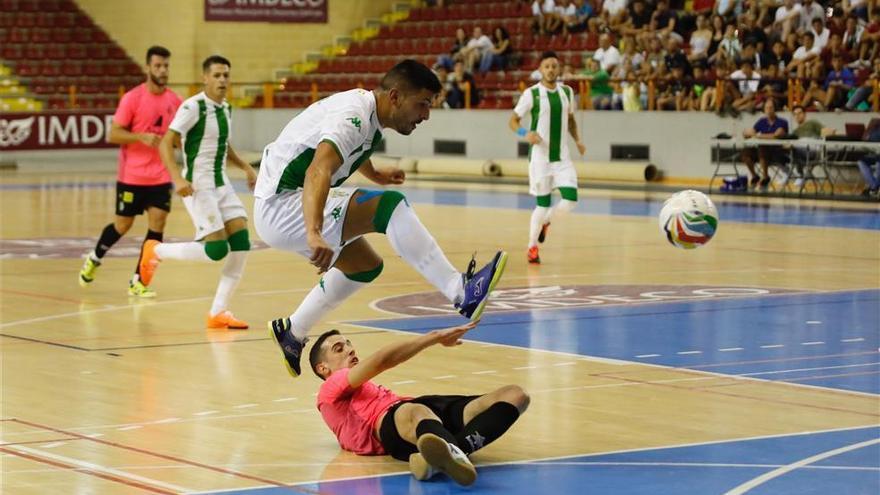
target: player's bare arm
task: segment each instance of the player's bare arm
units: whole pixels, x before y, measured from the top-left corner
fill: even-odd
[[[351,387],[356,388],[379,374],[408,360],[426,348],[438,344],[449,347],[462,344],[461,337],[470,330],[476,327],[478,323],[474,321],[464,325],[441,330],[434,330],[423,335],[388,345],[380,349],[360,362],[349,371],[348,380]]]
[[[312,252],[311,263],[319,269],[319,273],[324,273],[329,269],[333,256],[333,251],[323,238],[323,210],[329,193],[331,176],[342,164],[342,160],[333,145],[321,141],[317,147],[312,161],[306,172],[303,187],[303,210],[308,244]]]
[[[236,153],[231,145],[228,145],[227,152],[227,162],[232,164],[244,171],[246,175],[249,188],[253,191],[257,180],[257,172],[250,164],[245,161]]]
[[[404,184],[406,173],[397,167],[386,167],[379,169],[375,168],[371,160],[367,160],[358,169],[365,177],[374,182],[381,185],[395,185]]]
[[[542,141],[540,136],[534,131],[529,131],[523,135],[521,129],[525,129],[521,126],[521,119],[515,112],[511,117],[509,124],[510,129],[525,139],[530,144],[534,145],[538,144]]]
[[[150,133],[134,133],[114,121],[112,122],[110,132],[108,136],[108,142],[115,144],[129,144],[139,142],[151,147],[156,147],[159,145],[161,138],[159,135]]]
[[[574,140],[578,149],[580,155],[584,155],[586,148],[584,144],[580,141],[576,120],[574,115],[569,115],[568,122],[569,133]]]
[[[175,157],[174,149],[181,147],[180,135],[173,130],[169,130],[162,139],[159,145],[159,154],[163,164],[171,176],[175,187],[175,192],[182,197],[190,196],[193,192],[191,183],[184,178],[181,173],[181,168],[177,163]]]

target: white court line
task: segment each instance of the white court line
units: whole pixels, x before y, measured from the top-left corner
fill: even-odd
[[[212,415],[217,413],[220,411],[214,410],[207,410],[209,411],[204,411],[193,413],[193,416],[203,416]]]
[[[676,353],[676,354],[681,355],[687,355],[698,354],[702,354],[702,351],[696,350],[693,350],[689,351],[681,351]]]
[[[288,401],[299,400],[295,397],[286,397],[288,398],[284,398],[274,399],[273,402],[283,402]]]
[[[117,428],[118,431],[126,431],[143,428],[143,424],[137,424],[133,425],[127,426]]]
[[[40,447],[47,449],[55,448],[63,445],[67,443],[65,442],[56,442],[44,445]]]
[[[560,363],[556,363],[551,366],[555,366],[558,367],[563,366],[571,366],[577,364],[574,362],[562,362]]]
[[[455,375],[443,375],[441,376],[437,376],[432,378],[438,380],[443,379],[449,379],[454,378],[457,376]]]
[[[864,338],[858,337],[860,338],[856,338],[842,339],[839,341],[849,343],[852,342],[860,342],[865,340]]]
[[[541,462],[540,465],[565,466],[646,466],[669,467],[719,467],[742,468],[778,468],[784,466],[777,464],[753,464],[731,463],[707,463],[685,462],[618,462],[586,461],[580,462],[577,461],[573,462]],[[864,471],[876,471],[880,472],[880,467],[850,466],[814,466],[803,466],[802,469],[825,470]]]
[[[721,352],[731,352],[744,350],[744,348],[740,347],[735,347],[731,348],[723,348],[717,349]]]
[[[511,369],[517,370],[534,369],[540,368],[538,367],[540,366],[533,365],[529,366],[525,366],[515,367]]]
[[[163,482],[153,479],[144,477],[127,472],[81,460],[68,457],[18,445],[19,446],[9,446],[4,448],[41,457],[76,466],[80,469],[86,469],[111,475],[120,478],[135,481],[158,488],[163,488],[170,491],[179,493],[192,491],[189,489],[181,486]]]
[[[818,345],[822,345],[826,343],[823,341],[811,341],[809,342],[802,342],[801,345],[806,346]]]
[[[637,358],[642,358],[659,357],[662,355],[660,354],[644,354],[635,356]]]
[[[484,370],[482,371],[471,372],[475,375],[490,374],[497,373],[497,370]]]
[[[259,406],[259,404],[257,403],[245,403],[247,404],[242,404],[236,405],[231,408],[235,409],[242,409],[251,408]]]
[[[848,368],[870,366],[878,366],[880,363],[866,363],[862,364],[844,365],[821,367],[802,368],[783,370],[761,372],[749,373],[744,373],[735,376],[756,376],[763,375],[787,373],[805,371],[811,371],[824,370]]]
[[[416,380],[404,380],[400,381],[392,382],[393,385],[400,385],[416,383]]]
[[[782,344],[774,344],[772,345],[764,345],[760,346],[760,348],[764,349],[777,348],[781,348],[785,346]]]
[[[784,475],[794,470],[819,461],[844,453],[880,443],[880,439],[872,439],[866,441],[842,447],[815,455],[773,470],[744,483],[725,493],[725,495],[741,495],[771,480]]]
[[[152,424],[162,424],[173,423],[181,420],[181,418],[175,417],[171,417],[173,418],[168,418],[160,420],[154,421],[153,420]]]

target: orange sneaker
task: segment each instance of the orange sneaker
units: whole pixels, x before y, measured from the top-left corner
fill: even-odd
[[[527,256],[528,262],[534,264],[540,264],[540,259],[538,250],[538,246],[533,246],[528,249]]]
[[[159,243],[159,241],[153,239],[145,240],[142,250],[141,257],[139,263],[139,268],[140,280],[145,286],[149,286],[159,262],[159,259],[155,252],[155,248]]]
[[[249,325],[245,322],[236,318],[231,312],[227,310],[213,316],[209,313],[206,320],[206,326],[209,328],[248,329]]]

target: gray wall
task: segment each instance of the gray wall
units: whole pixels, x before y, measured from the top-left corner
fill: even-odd
[[[705,178],[711,175],[709,138],[722,132],[738,135],[761,115],[746,114],[738,119],[718,117],[712,113],[690,112],[644,112],[638,113],[593,111],[577,113],[578,128],[587,149],[585,160],[609,161],[611,144],[646,144],[650,146],[650,161],[659,167],[667,177],[684,178]],[[490,111],[435,110],[431,114],[430,120],[421,124],[411,136],[402,136],[392,131],[386,132],[386,154],[396,156],[432,156],[434,139],[466,140],[467,159],[516,158],[517,146],[515,136],[507,127],[510,111]],[[259,151],[276,137],[289,119],[296,114],[296,110],[258,110],[235,110],[233,145],[242,150]],[[845,122],[866,122],[877,114],[857,113],[819,113],[808,116],[817,119],[824,125],[843,131]],[[782,114],[792,123],[790,114]]]

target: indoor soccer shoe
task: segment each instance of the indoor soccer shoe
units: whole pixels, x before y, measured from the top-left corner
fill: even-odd
[[[543,224],[537,240],[538,240],[539,243],[544,243],[546,239],[549,229],[550,223],[548,222],[544,224]]]
[[[246,329],[250,327],[247,322],[237,319],[229,310],[220,312],[216,315],[212,316],[208,314],[206,322],[206,327],[216,329],[220,328],[237,329]]]
[[[79,285],[86,288],[94,279],[97,268],[101,266],[101,262],[92,260],[91,255],[87,255],[79,274]]]
[[[505,251],[498,251],[492,261],[474,274],[475,260],[471,260],[466,274],[463,275],[464,289],[464,298],[456,307],[462,315],[475,321],[480,318],[490,295],[502,276],[508,256]]]
[[[147,286],[142,283],[137,279],[137,274],[131,279],[128,291],[129,295],[142,298],[152,298],[156,297],[156,292]]]
[[[155,248],[159,243],[159,241],[153,239],[149,239],[144,242],[139,263],[139,268],[140,280],[145,286],[149,286],[159,262],[159,259],[155,252]]]
[[[417,447],[421,455],[429,465],[446,474],[457,483],[464,486],[473,484],[477,476],[475,468],[466,455],[456,446],[434,434],[428,433],[419,437],[417,441]]]
[[[293,377],[298,377],[301,373],[300,360],[305,343],[307,339],[301,342],[296,339],[291,332],[292,325],[289,318],[282,318],[269,321],[268,326],[273,339],[282,350],[286,367],[289,373]]]
[[[540,264],[540,260],[539,251],[537,246],[533,246],[528,249],[527,254],[527,259],[529,263],[534,264]]]

